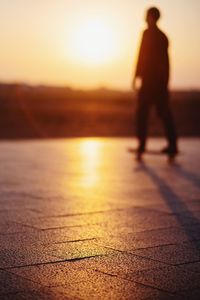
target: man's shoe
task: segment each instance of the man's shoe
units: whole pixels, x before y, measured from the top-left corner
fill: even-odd
[[[178,153],[178,151],[176,147],[170,147],[168,146],[164,148],[161,150],[161,153],[169,155],[177,155]]]
[[[142,162],[142,158],[143,154],[145,151],[144,147],[141,147],[139,146],[136,152],[136,159],[138,162]]]

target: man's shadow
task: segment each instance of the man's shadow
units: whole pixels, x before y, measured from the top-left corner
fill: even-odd
[[[171,210],[172,214],[176,217],[177,220],[187,237],[189,242],[191,243],[194,249],[197,256],[200,256],[200,237],[198,233],[200,229],[200,220],[195,216],[193,212],[189,210],[187,206],[184,202],[173,190],[156,172],[153,168],[143,162],[137,167],[136,171],[141,171],[150,177],[152,181],[157,187],[163,199],[167,205]],[[178,176],[181,176],[189,180],[194,184],[200,187],[199,182],[200,184],[199,178],[194,174],[188,172],[178,165],[173,165],[170,167],[174,168]]]
[[[200,176],[197,175],[189,171],[187,171],[184,169],[183,168],[180,164],[171,165],[173,166],[173,168],[177,174],[178,175],[189,181],[191,181],[192,184],[196,186],[200,189]]]

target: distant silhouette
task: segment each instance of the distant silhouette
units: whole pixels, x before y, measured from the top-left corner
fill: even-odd
[[[171,110],[169,103],[169,94],[168,90],[169,72],[168,40],[166,36],[157,26],[157,22],[160,17],[160,12],[156,7],[152,7],[147,10],[146,20],[148,28],[144,31],[140,48],[136,71],[133,83],[135,89],[135,82],[137,78],[141,78],[141,87],[139,91],[139,97],[137,113],[137,134],[139,142],[138,151],[138,158],[145,152],[147,133],[148,118],[150,110],[155,105],[158,115],[163,122],[168,142],[168,146],[160,151],[164,153],[175,156],[178,152],[177,147],[177,137]]]

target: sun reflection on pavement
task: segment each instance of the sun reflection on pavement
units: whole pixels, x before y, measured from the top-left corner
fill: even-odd
[[[93,188],[97,185],[100,179],[100,173],[99,166],[101,162],[102,158],[101,156],[102,152],[102,143],[96,139],[86,139],[81,142],[80,145],[81,160],[80,165],[81,174],[79,183],[85,188],[83,189]]]
[[[66,214],[72,213],[70,214],[89,213],[96,213],[110,210],[115,202],[115,198],[119,193],[119,187],[121,186],[122,182],[118,180],[119,176],[122,172],[121,165],[118,158],[119,156],[117,151],[112,151],[114,150],[112,141],[110,142],[103,138],[79,138],[74,140],[72,144],[66,143],[65,146],[65,158],[64,171],[60,177],[61,185],[61,191],[64,200],[63,204]],[[101,223],[106,221],[104,214],[97,215],[94,223]],[[73,201],[69,201],[69,199],[73,199]]]

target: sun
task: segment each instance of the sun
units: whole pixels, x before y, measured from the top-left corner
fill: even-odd
[[[101,64],[107,62],[113,58],[115,46],[114,48],[114,35],[112,29],[109,25],[104,22],[97,20],[92,20],[86,22],[82,24],[74,31],[73,38],[73,55],[80,61],[91,64]]]

